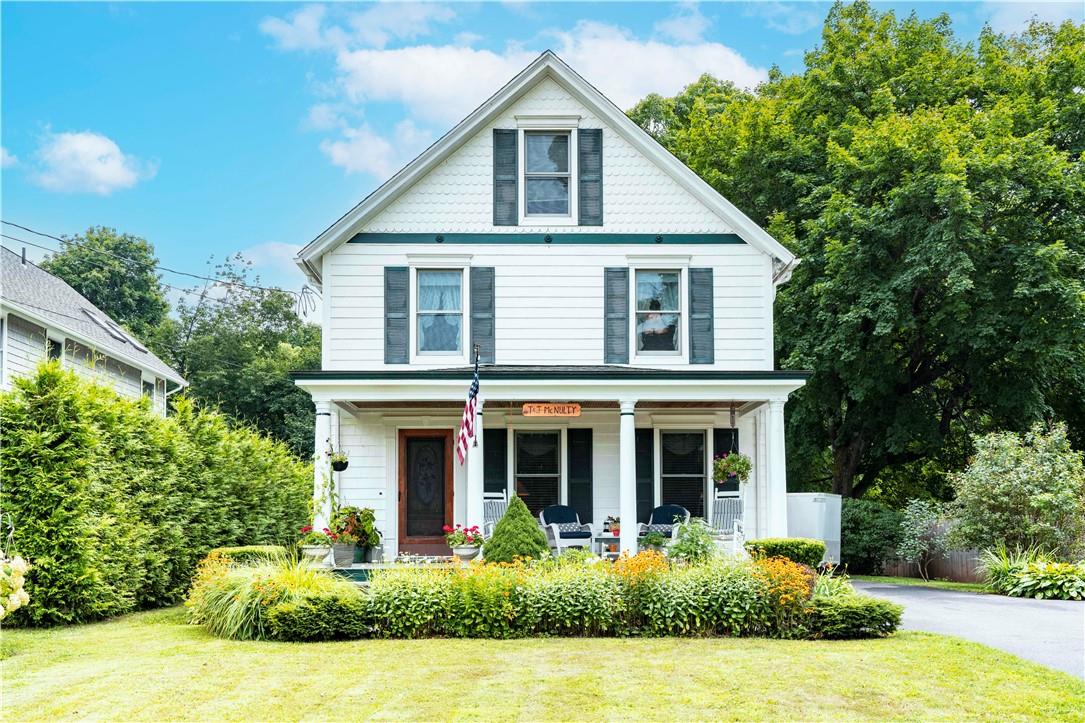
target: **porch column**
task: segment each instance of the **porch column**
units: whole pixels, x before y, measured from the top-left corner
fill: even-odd
[[[771,400],[768,406],[767,422],[768,492],[768,502],[767,537],[786,537],[788,533],[787,524],[787,497],[785,449],[784,400]]]
[[[313,504],[313,527],[318,530],[327,526],[330,518],[330,496],[329,491],[333,482],[328,451],[331,439],[331,402],[317,401],[316,406],[314,444],[314,481]]]
[[[620,406],[619,463],[619,495],[620,537],[620,551],[636,555],[638,543],[638,533],[636,515],[636,492],[635,419],[634,415],[636,400],[621,400]]]
[[[484,522],[484,465],[483,404],[482,400],[478,398],[477,403],[475,430],[475,440],[468,450],[466,465],[466,527],[477,526],[482,529]]]

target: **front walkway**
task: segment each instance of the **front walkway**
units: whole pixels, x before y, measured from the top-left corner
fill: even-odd
[[[1085,602],[1028,599],[871,582],[853,581],[856,590],[904,605],[903,629],[953,635],[1001,649],[1026,659],[1085,678]]]

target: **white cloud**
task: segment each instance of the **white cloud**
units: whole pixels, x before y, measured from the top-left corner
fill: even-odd
[[[12,167],[18,164],[18,158],[12,154],[4,147],[0,146],[0,168],[7,168]]]
[[[282,50],[313,50],[327,47],[327,41],[321,25],[326,11],[323,5],[308,5],[291,14],[288,19],[269,17],[262,20],[259,26],[261,31],[272,37]]]
[[[266,18],[260,28],[285,49],[330,51],[336,59],[331,82],[312,81],[319,89],[320,101],[311,108],[302,126],[312,130],[338,133],[323,140],[320,147],[333,163],[352,173],[367,173],[383,179],[398,169],[437,134],[426,126],[443,129],[465,116],[536,58],[541,49],[510,42],[499,50],[472,47],[479,36],[460,32],[447,44],[420,44],[386,47],[393,39],[410,39],[430,32],[434,24],[454,19],[452,11],[439,5],[388,4],[377,5],[334,23],[332,16],[340,7],[309,6],[284,18]],[[767,71],[746,61],[738,52],[723,44],[702,39],[710,23],[695,4],[682,4],[673,17],[660,22],[655,29],[658,39],[640,39],[624,27],[582,20],[569,29],[540,32],[534,45],[547,44],[620,107],[629,108],[649,92],[673,94],[706,71],[743,87],[753,87],[767,78]],[[405,120],[391,134],[360,120],[369,102],[402,104]]]
[[[91,131],[57,133],[47,132],[37,152],[40,167],[33,177],[37,184],[48,190],[70,192],[86,192],[107,195],[117,190],[134,186],[140,181],[153,177],[157,171],[157,165],[123,153],[118,145],[108,137]]]
[[[659,21],[653,26],[654,31],[658,34],[680,43],[696,43],[702,41],[704,34],[711,25],[711,21],[700,12],[699,5],[695,2],[684,2],[679,4],[676,13],[667,19]]]
[[[760,17],[765,21],[765,25],[771,29],[787,34],[796,35],[802,34],[820,26],[824,19],[827,9],[819,4],[805,4],[774,2],[754,2],[747,4],[746,15]]]
[[[324,5],[307,5],[284,18],[267,17],[260,24],[260,29],[275,40],[279,48],[285,50],[302,50],[339,49],[354,45],[382,48],[394,40],[410,40],[430,33],[436,24],[449,22],[455,18],[455,13],[451,8],[433,3],[383,2],[372,5],[363,11],[343,13],[340,6],[334,6],[330,14]]]
[[[534,59],[538,53],[511,45],[502,53],[468,47],[420,45],[387,50],[366,49],[340,52],[336,56],[341,85],[350,102],[387,101],[404,103],[410,116],[446,124],[462,118]],[[553,31],[548,34],[556,40],[555,52],[622,108],[629,107],[649,92],[673,93],[706,71],[742,86],[751,87],[767,78],[766,70],[750,65],[739,53],[720,43],[703,41],[686,44],[674,44],[653,40],[639,40],[623,28],[582,20],[570,32]]]
[[[405,119],[396,124],[391,140],[375,132],[368,125],[344,128],[342,137],[337,140],[324,140],[319,147],[334,165],[341,167],[349,173],[365,173],[384,179],[391,176],[429,144],[432,139],[431,134],[416,127],[411,120]]]
[[[1057,25],[1066,20],[1081,22],[1085,19],[1085,13],[1080,2],[1021,2],[983,2],[978,11],[981,18],[985,19],[995,31],[1005,33],[1017,33],[1025,30],[1030,20],[1034,18],[1044,22],[1049,22]]]

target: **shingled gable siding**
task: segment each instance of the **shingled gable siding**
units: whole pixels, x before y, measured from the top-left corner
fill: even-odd
[[[15,377],[26,376],[32,373],[39,363],[47,358],[45,328],[10,313],[8,319],[6,357],[6,382]]]

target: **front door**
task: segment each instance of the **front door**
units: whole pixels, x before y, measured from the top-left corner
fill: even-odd
[[[453,430],[401,430],[399,434],[399,509],[400,551],[418,554],[448,554],[448,549],[444,542],[443,526],[452,524],[452,502],[453,486],[452,463]]]

